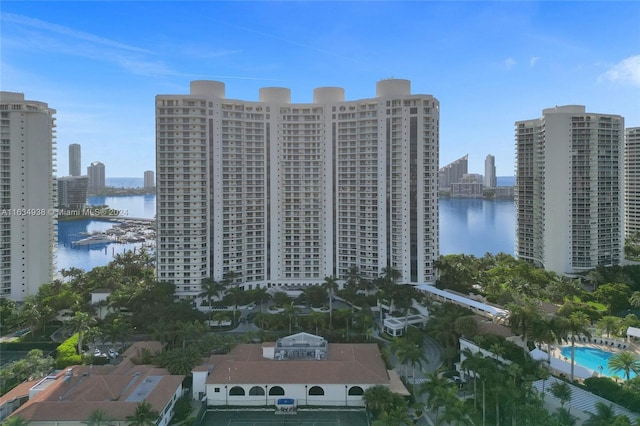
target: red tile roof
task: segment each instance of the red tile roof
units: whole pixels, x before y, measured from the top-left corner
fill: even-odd
[[[339,384],[350,384],[354,383],[371,384],[389,384],[389,376],[377,345],[373,344],[330,344],[326,360],[274,360],[263,358],[262,353],[262,344],[243,344],[236,346],[228,355],[212,355],[209,361],[215,367],[207,379],[208,384],[232,383],[237,384],[249,384],[253,383],[270,384],[296,383]]]

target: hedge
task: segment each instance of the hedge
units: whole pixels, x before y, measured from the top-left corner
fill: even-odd
[[[65,368],[72,365],[77,365],[82,364],[82,356],[77,353],[78,338],[78,334],[76,333],[62,343],[57,347],[56,368],[61,369]]]

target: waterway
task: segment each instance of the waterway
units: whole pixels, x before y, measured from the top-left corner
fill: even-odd
[[[513,200],[494,200],[451,198],[441,198],[439,202],[440,214],[440,253],[444,255],[449,254],[466,254],[482,257],[486,252],[494,254],[501,253],[514,254],[516,220]],[[74,267],[89,270],[97,266],[102,266],[111,261],[114,254],[142,247],[142,243],[116,244],[73,247],[72,242],[84,238],[86,233],[104,231],[113,225],[108,222],[89,220],[59,222],[58,230],[57,271]],[[123,211],[131,218],[155,218],[155,195],[137,195],[135,196],[89,197],[89,205],[107,205],[111,208]]]

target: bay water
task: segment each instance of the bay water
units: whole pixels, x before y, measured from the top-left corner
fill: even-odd
[[[440,216],[440,251],[441,255],[452,254],[466,254],[480,257],[488,252],[494,254],[501,253],[514,254],[515,246],[515,232],[516,220],[513,200],[495,200],[452,198],[441,198],[439,202]],[[85,246],[73,246],[72,242],[84,238],[88,234],[108,230],[113,224],[105,221],[87,220],[60,221],[58,225],[57,271],[73,267],[89,270],[97,266],[103,266],[110,262],[115,254],[142,247],[142,243],[114,244],[116,243]],[[90,206],[107,205],[111,208],[127,212],[126,216],[133,218],[155,218],[155,195],[134,195],[127,196],[89,197],[88,202]]]

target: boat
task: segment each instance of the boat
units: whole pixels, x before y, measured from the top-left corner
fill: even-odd
[[[95,234],[80,240],[78,240],[72,243],[74,245],[83,245],[102,244],[106,244],[114,242],[112,238],[106,235],[102,234]]]

